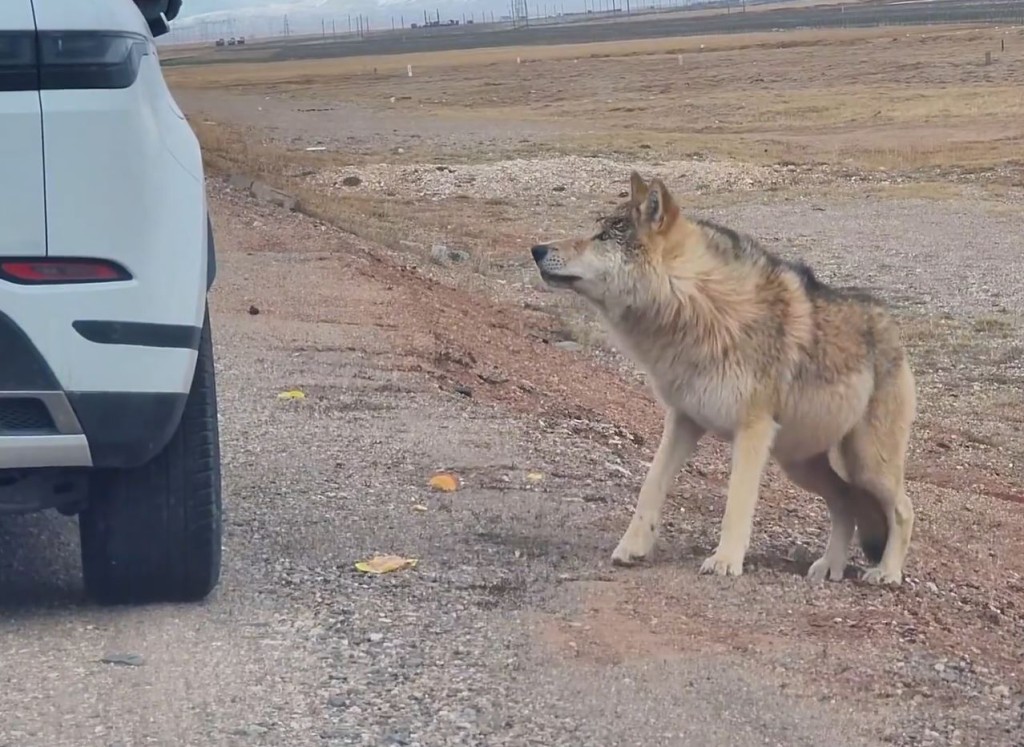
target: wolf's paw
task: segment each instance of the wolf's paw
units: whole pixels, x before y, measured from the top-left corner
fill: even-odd
[[[742,575],[742,569],[743,559],[742,555],[732,556],[721,551],[716,551],[715,554],[705,560],[700,569],[700,573],[705,574],[713,574],[721,576],[738,576]]]
[[[902,583],[902,575],[901,571],[889,571],[879,566],[867,570],[862,577],[863,581],[872,585],[888,585],[897,586]]]
[[[655,541],[655,533],[651,528],[642,523],[632,522],[615,549],[612,554],[612,564],[620,566],[629,566],[647,557],[653,548]]]
[[[833,564],[827,556],[823,556],[813,563],[810,567],[807,573],[807,579],[812,582],[817,583],[824,582],[825,580],[838,581],[843,580],[846,564],[844,560],[841,564],[837,562]]]

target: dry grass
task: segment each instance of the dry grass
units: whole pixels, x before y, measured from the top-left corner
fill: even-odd
[[[506,48],[262,64],[222,64],[171,69],[167,77],[177,88],[230,90],[321,102],[346,101],[399,117],[429,115],[464,123],[538,122],[566,128],[554,147],[580,151],[610,147],[626,154],[644,142],[668,157],[696,150],[756,162],[787,160],[898,170],[944,167],[973,168],[993,167],[1019,158],[1024,141],[1024,101],[1018,93],[1024,82],[1024,37],[1016,29],[908,28],[895,29],[828,30],[520,48]],[[993,65],[983,65],[985,51],[994,53]],[[405,76],[406,64],[413,64],[415,77]]]
[[[560,61],[757,50],[785,48],[855,46],[870,40],[890,38],[894,33],[891,28],[873,29],[818,29],[787,32],[783,36],[777,33],[753,33],[537,46],[516,46],[386,55],[355,56],[340,58],[254,63],[264,52],[258,48],[231,55],[248,54],[246,62],[223,62],[212,56],[208,64],[169,68],[165,74],[170,84],[182,86],[216,88],[243,86],[295,85],[300,86],[330,82],[340,77],[372,73],[375,68],[380,75],[405,73],[407,65],[425,69],[447,69],[504,64],[519,58],[527,64],[543,61]],[[935,26],[911,27],[900,28],[904,34],[936,34]],[[944,27],[940,34],[956,34],[969,31],[971,27]],[[184,50],[173,56],[184,56]]]

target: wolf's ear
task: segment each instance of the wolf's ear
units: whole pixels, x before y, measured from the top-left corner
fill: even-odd
[[[677,211],[674,199],[661,179],[655,177],[648,186],[646,196],[641,206],[641,218],[652,230],[657,231],[662,230]]]
[[[648,195],[648,187],[638,172],[633,170],[630,175],[630,202],[635,205],[640,205]]]

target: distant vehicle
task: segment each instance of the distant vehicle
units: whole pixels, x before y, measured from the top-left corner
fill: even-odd
[[[237,44],[240,45],[244,45],[245,43],[245,38],[246,37],[242,36],[237,39]]]
[[[220,47],[225,46],[226,42],[224,38],[220,38],[215,43],[217,47]]]
[[[228,39],[227,43],[230,47],[236,45],[237,41],[236,41],[235,37],[232,37]]]

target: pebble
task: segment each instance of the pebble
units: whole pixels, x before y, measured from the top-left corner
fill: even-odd
[[[370,643],[376,643],[382,641],[384,637],[382,633],[376,632],[368,634],[367,638]]]
[[[463,250],[452,249],[442,244],[436,244],[431,249],[431,259],[437,263],[444,264],[451,262],[462,262],[469,259],[469,253]]]
[[[112,653],[102,657],[101,662],[114,665],[136,667],[143,666],[145,662],[144,658],[140,655],[127,653]]]

